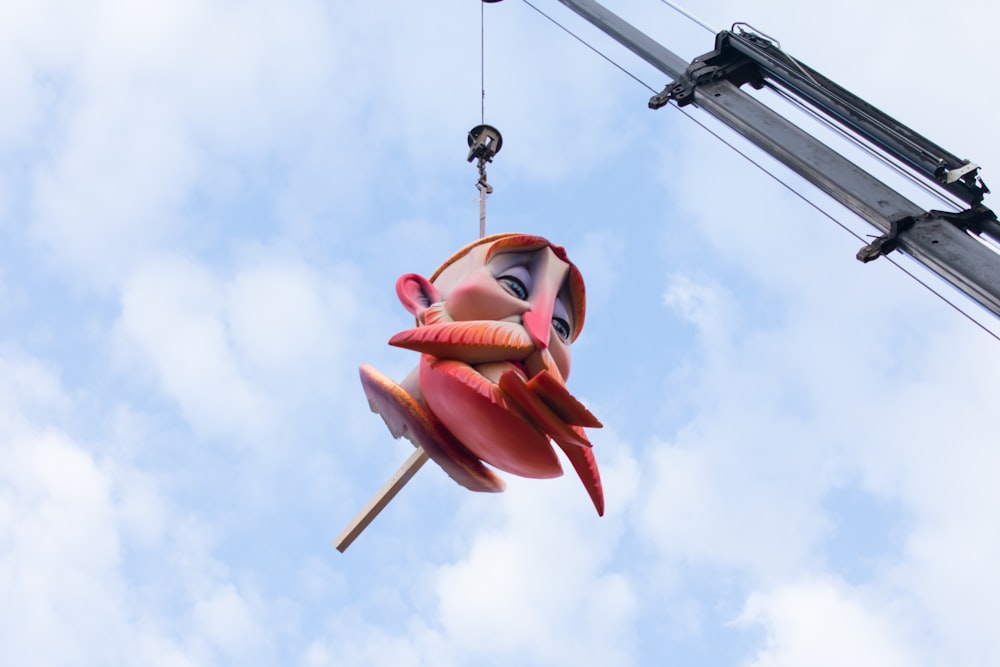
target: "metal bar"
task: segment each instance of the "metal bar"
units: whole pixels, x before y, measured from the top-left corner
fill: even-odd
[[[883,233],[889,233],[895,220],[923,215],[925,211],[912,202],[728,81],[719,81],[700,85],[695,90],[695,104],[741,134],[824,192],[870,223]],[[1000,256],[951,224],[943,221],[916,224],[898,237],[902,249],[1000,318]],[[651,48],[653,40],[596,2],[589,0],[559,0],[661,71],[678,78],[687,68],[678,66],[679,57],[663,47]]]
[[[950,222],[939,218],[932,218],[918,222],[911,228],[899,236],[900,248],[909,254],[991,312],[1000,318],[1000,261],[996,252]]]
[[[1000,243],[1000,224],[994,221],[990,221],[983,224],[982,234],[990,238],[993,242]]]
[[[663,46],[593,0],[559,0],[565,5],[612,37],[621,44],[671,78],[676,79],[682,76],[688,67],[688,62]]]

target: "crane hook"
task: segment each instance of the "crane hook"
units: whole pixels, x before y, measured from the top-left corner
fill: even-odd
[[[478,166],[479,178],[477,182],[477,187],[480,191],[480,237],[485,236],[486,196],[493,192],[493,187],[488,184],[485,167],[499,151],[502,146],[502,136],[496,128],[482,123],[468,132],[467,141],[470,149],[468,155],[467,161],[471,163],[474,159],[478,159]]]
[[[469,131],[467,140],[470,150],[467,159],[468,163],[477,158],[486,162],[491,162],[493,157],[499,152],[502,146],[502,137],[499,131],[495,127],[485,124],[481,124]]]

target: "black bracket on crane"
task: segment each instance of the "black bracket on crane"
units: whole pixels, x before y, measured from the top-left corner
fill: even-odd
[[[891,222],[890,231],[877,237],[870,243],[859,250],[856,255],[857,259],[863,263],[870,262],[897,249],[900,240],[899,235],[903,232],[913,227],[918,218],[912,216],[908,216]]]
[[[867,263],[891,252],[899,247],[902,234],[920,223],[941,220],[950,223],[960,229],[978,236],[984,232],[995,233],[998,223],[996,214],[985,206],[979,205],[960,212],[931,210],[920,216],[908,216],[892,221],[890,230],[859,250],[856,256],[859,261]]]
[[[761,89],[764,85],[764,77],[756,62],[728,47],[729,38],[733,33],[722,31],[716,37],[716,49],[694,59],[688,67],[684,75],[669,85],[660,93],[650,98],[648,105],[650,109],[658,109],[666,105],[672,100],[682,107],[694,102],[694,91],[699,85],[720,80],[728,80],[738,86],[749,83],[756,89]]]

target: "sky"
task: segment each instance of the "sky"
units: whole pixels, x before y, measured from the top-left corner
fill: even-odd
[[[38,0],[0,3],[0,550],[0,663],[5,665],[602,666],[995,665],[999,660],[1000,541],[995,408],[1000,342],[883,258],[865,266],[853,259],[861,243],[791,191],[797,191],[861,236],[874,232],[693,107],[685,109],[790,184],[784,187],[672,107],[651,112],[645,103],[669,81],[553,0],[533,3],[621,66],[628,76],[518,0],[489,4],[470,2],[413,3],[232,0]],[[416,354],[385,345],[413,321],[394,296],[397,275],[432,272],[448,254],[478,236],[477,171],[466,160],[466,132],[484,120],[500,129],[505,144],[489,170],[488,232],[528,231],[564,245],[588,282],[588,324],[575,344],[570,388],[605,424],[590,434],[604,480],[607,512],[599,519],[575,475],[543,481],[511,477],[504,494],[472,494],[428,464],[343,555],[332,540],[412,451],[368,411],[356,370],[364,362],[399,380],[416,364]],[[742,21],[777,39],[788,52],[955,153],[981,164],[987,185],[1000,167],[1000,141],[991,125],[1000,55],[991,35],[1000,10],[984,0],[953,6],[925,0],[813,4],[690,0],[684,8],[718,30]],[[713,34],[657,0],[607,1],[607,5],[688,61],[712,49]],[[989,328],[1000,330],[995,319],[897,253],[894,259]]]

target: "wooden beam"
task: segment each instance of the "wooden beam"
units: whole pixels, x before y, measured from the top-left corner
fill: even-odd
[[[352,520],[337,537],[334,541],[334,545],[342,554],[424,464],[429,458],[425,451],[420,447],[416,447],[415,451],[357,515]]]

